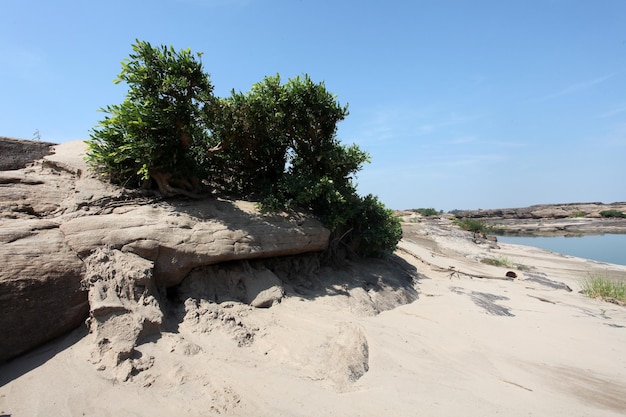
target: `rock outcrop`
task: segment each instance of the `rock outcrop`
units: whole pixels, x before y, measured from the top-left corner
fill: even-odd
[[[0,171],[15,170],[24,168],[33,161],[43,158],[45,155],[49,155],[52,151],[51,147],[56,144],[34,140],[28,141],[4,137],[0,137],[0,155],[3,155],[0,159]]]
[[[148,302],[151,292],[139,295],[137,288],[177,286],[193,269],[222,262],[275,257],[323,251],[327,246],[330,232],[311,216],[297,214],[262,215],[251,202],[223,200],[211,197],[201,201],[163,201],[102,182],[88,170],[84,161],[85,145],[82,141],[56,145],[54,154],[44,156],[34,153],[20,163],[25,168],[0,172],[0,332],[0,361],[7,360],[75,327],[86,319],[89,311],[88,292],[90,288],[92,330],[103,340],[111,341],[108,331],[110,322],[124,322],[130,336],[143,337],[147,327],[158,327],[158,321],[150,311],[155,298]],[[270,286],[260,288],[254,278],[246,284],[248,303],[264,308],[280,299],[282,289],[266,271],[261,270],[252,275]],[[102,356],[122,363],[133,353],[119,343],[117,348],[102,341]],[[131,262],[139,268],[115,273],[125,262]],[[125,281],[112,284],[114,277]],[[125,298],[118,292],[125,288]],[[109,253],[99,252],[104,247]],[[147,278],[136,277],[136,272]]]
[[[614,210],[626,212],[626,202],[619,202],[607,204],[597,202],[587,203],[551,204],[537,205],[521,208],[486,209],[484,210],[467,210],[459,211],[456,216],[462,218],[491,219],[497,220],[508,219],[553,219],[576,218],[601,218],[600,212],[608,210]]]
[[[15,356],[64,333],[80,325],[86,319],[88,310],[87,295],[81,288],[81,282],[84,271],[84,264],[65,242],[63,235],[54,221],[29,219],[23,220],[10,220],[2,219],[0,225],[0,306],[0,362]]]
[[[455,215],[460,218],[469,218],[482,220],[500,234],[507,234],[537,236],[548,236],[617,233],[622,234],[626,233],[626,218],[604,218],[600,212],[613,210],[617,212],[626,213],[626,202],[617,202],[612,204],[596,203],[578,203],[547,205],[538,205],[522,208],[516,208],[460,211]]]
[[[71,219],[63,223],[60,228],[68,245],[81,257],[88,255],[95,247],[105,245],[141,256],[155,263],[154,273],[157,285],[169,287],[178,284],[193,268],[226,261],[291,255],[325,250],[330,232],[312,218],[280,216],[261,216],[252,203],[224,201],[212,199],[198,202],[181,202],[175,205],[166,203],[118,208],[109,213],[96,216],[84,216]]]

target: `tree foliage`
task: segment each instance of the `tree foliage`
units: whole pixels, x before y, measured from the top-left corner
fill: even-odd
[[[306,209],[317,215],[332,232],[333,248],[339,245],[362,256],[386,256],[392,252],[401,237],[400,222],[375,196],[358,196],[354,181],[356,174],[371,157],[355,145],[342,145],[336,136],[338,123],[348,115],[348,107],[340,104],[322,83],[314,83],[307,75],[293,78],[283,84],[279,75],[267,77],[245,93],[232,91],[230,97],[216,98],[208,75],[203,72],[199,54],[195,56],[188,50],[175,51],[172,47],[153,48],[149,43],[137,41],[117,80],[128,84],[129,91],[123,104],[107,106],[103,111],[108,115],[92,132],[87,159],[115,182],[135,185],[143,180],[154,179],[163,195],[181,194],[192,195],[196,177],[224,191],[257,198],[263,210]]]
[[[267,78],[262,82],[255,84],[248,93],[232,92],[230,97],[217,99],[210,115],[211,125],[211,143],[221,148],[221,152],[215,154],[211,164],[212,177],[226,190],[243,194],[264,192],[279,180],[283,174],[287,160],[288,141],[285,134],[288,126],[284,93],[279,77]]]
[[[280,209],[307,209],[317,215],[333,232],[333,237],[354,252],[366,256],[385,256],[391,253],[401,237],[400,221],[373,196],[360,197],[357,193],[354,178],[363,165],[370,160],[370,156],[355,145],[342,145],[336,135],[338,123],[348,115],[348,107],[341,105],[322,83],[314,83],[307,75],[290,79],[287,83],[281,84],[280,75],[275,75],[255,84],[248,93],[232,92],[230,97],[218,100],[218,105],[213,106],[211,144],[224,149],[213,159],[210,167],[214,181],[227,191],[242,193],[254,193],[260,195],[262,209],[269,211]]]
[[[208,76],[203,70],[199,54],[195,55],[188,49],[176,52],[172,47],[153,47],[148,42],[138,41],[132,47],[134,52],[122,64],[122,70],[116,79],[116,83],[124,82],[130,87],[123,104],[108,106],[101,110],[107,115],[92,132],[89,144],[88,159],[96,166],[109,175],[114,182],[131,184],[150,179],[156,180],[162,195],[189,194],[190,182],[198,172],[199,165],[193,159],[202,154],[208,135],[205,113],[213,98],[213,89]],[[172,180],[176,180],[184,188],[174,188]]]

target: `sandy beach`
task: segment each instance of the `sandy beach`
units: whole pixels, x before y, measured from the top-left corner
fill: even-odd
[[[581,280],[592,274],[610,277],[626,277],[626,266],[606,264],[516,245],[473,242],[471,234],[454,228],[448,220],[425,220],[409,215],[403,223],[404,233],[395,262],[412,271],[417,298],[413,302],[390,286],[331,286],[313,296],[292,294],[267,310],[232,302],[215,307],[212,328],[186,319],[160,337],[136,348],[148,367],[125,382],[116,381],[92,364],[93,337],[82,328],[0,367],[0,416],[209,416],[418,416],[620,416],[626,414],[626,307],[587,297],[579,292]],[[509,268],[486,265],[481,259],[505,256],[515,267]],[[355,270],[328,272],[328,282],[342,282],[342,275]],[[242,328],[255,337],[241,337]],[[517,278],[506,278],[508,271],[516,272]]]

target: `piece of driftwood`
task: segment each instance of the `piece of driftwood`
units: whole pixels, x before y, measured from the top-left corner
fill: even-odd
[[[418,255],[411,251],[405,248],[398,248],[398,250],[408,254],[423,263],[429,266],[430,268],[439,272],[449,272],[449,278],[451,279],[454,277],[460,278],[463,276],[480,279],[490,279],[511,281],[515,278],[504,276],[502,277],[486,275],[479,275],[473,274],[460,270],[453,266],[446,268],[433,264],[425,260]]]

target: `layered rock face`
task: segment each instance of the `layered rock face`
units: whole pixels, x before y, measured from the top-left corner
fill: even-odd
[[[5,220],[0,221],[0,303],[0,361],[8,359],[77,327],[85,320],[88,310],[87,295],[81,288],[81,281],[84,270],[83,262],[68,246],[56,223],[48,220]]]
[[[0,137],[0,155],[3,155],[0,159],[0,171],[13,170],[24,168],[33,161],[44,157],[52,152],[51,147],[56,144],[39,141],[27,141],[3,137]]]
[[[272,216],[262,216],[257,213],[252,203],[210,200],[197,202],[182,202],[178,204],[131,205],[117,208],[97,216],[78,217],[63,223],[60,228],[68,245],[81,257],[88,255],[95,247],[107,245],[125,252],[134,253],[155,263],[154,275],[157,285],[169,287],[178,284],[193,268],[227,261],[291,255],[324,250],[330,233],[313,219]]]
[[[103,334],[102,356],[114,356],[122,362],[133,354],[122,346],[109,347],[108,320],[125,323],[133,337],[142,337],[160,323],[151,312],[155,299],[154,289],[176,286],[194,269],[227,261],[258,259],[323,251],[327,246],[330,233],[316,219],[303,215],[291,214],[261,215],[253,203],[210,198],[200,201],[161,201],[102,182],[84,164],[85,145],[82,141],[56,145],[54,153],[17,170],[0,172],[0,332],[0,362],[12,358],[79,325],[87,318],[91,300],[91,329]],[[260,307],[270,305],[280,291],[266,271],[256,271],[258,281],[270,285],[265,289],[249,281],[248,301]],[[115,272],[125,262],[135,266]],[[132,275],[140,270],[143,278]]]

